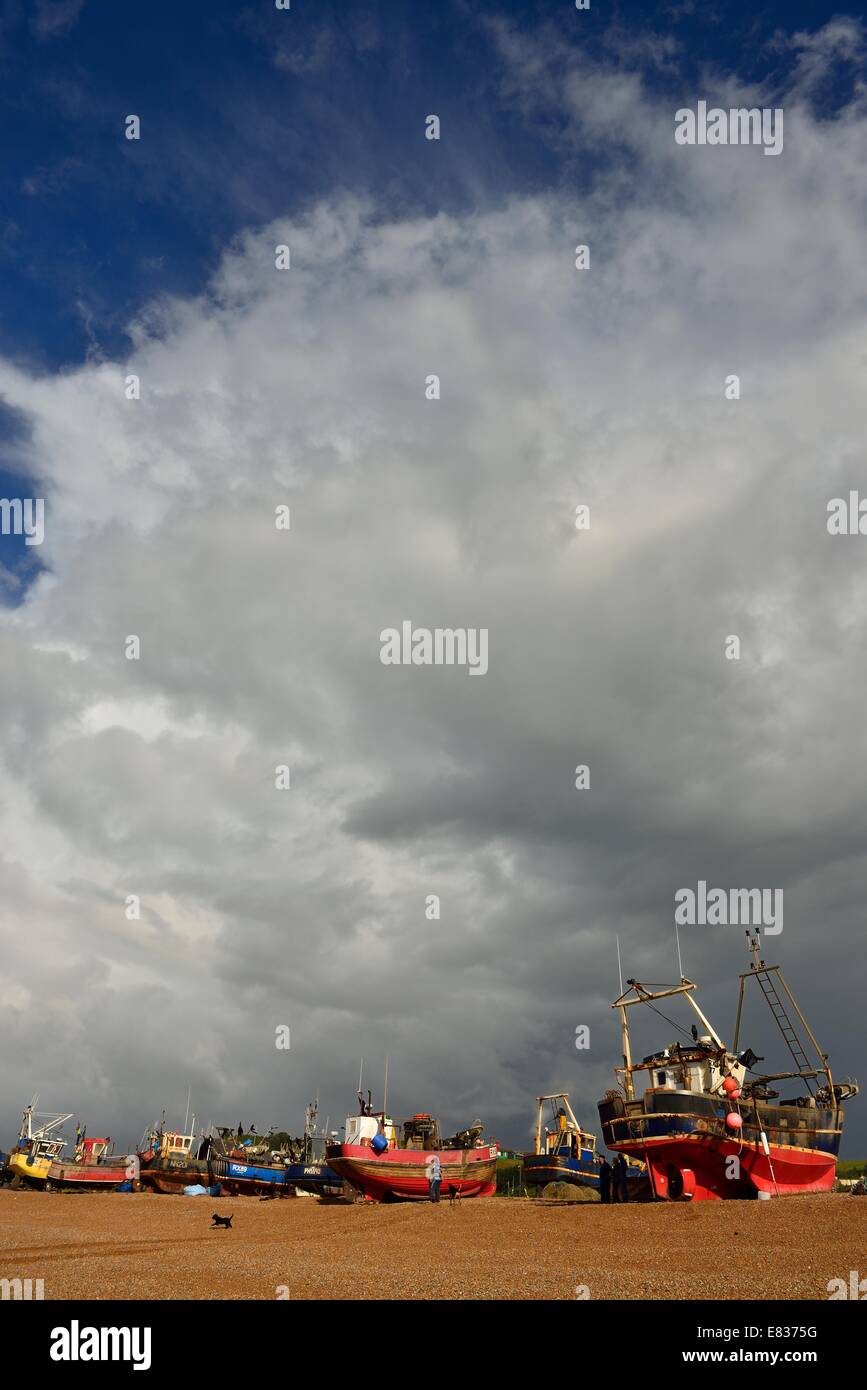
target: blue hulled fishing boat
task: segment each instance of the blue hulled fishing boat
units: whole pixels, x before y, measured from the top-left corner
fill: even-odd
[[[263,1196],[293,1195],[299,1191],[330,1197],[342,1195],[343,1182],[324,1160],[326,1135],[316,1128],[318,1107],[315,1101],[306,1108],[304,1135],[274,1148],[272,1139],[218,1128],[210,1160],[211,1177],[228,1194],[257,1194]]]
[[[215,1183],[219,1183],[223,1191],[231,1195],[244,1194],[281,1195],[287,1184],[287,1168],[284,1163],[267,1161],[245,1155],[242,1147],[234,1147],[227,1153],[212,1153],[210,1164],[212,1177]]]
[[[537,1097],[536,1150],[523,1154],[523,1182],[536,1196],[549,1182],[560,1181],[599,1189],[599,1163],[596,1151],[596,1136],[583,1130],[577,1120],[571,1107],[567,1092]],[[547,1103],[550,1109],[547,1124],[543,1113]]]

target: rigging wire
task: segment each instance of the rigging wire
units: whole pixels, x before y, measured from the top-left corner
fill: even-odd
[[[648,1000],[642,1001],[668,1023],[686,1037],[693,1041],[690,1033],[677,1022],[669,1018],[653,1005]]]

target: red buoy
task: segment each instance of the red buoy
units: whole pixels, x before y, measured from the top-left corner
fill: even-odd
[[[726,1076],[723,1080],[722,1087],[725,1092],[730,1095],[739,1088],[737,1082],[732,1076]]]
[[[727,1127],[731,1130],[736,1131],[742,1129],[742,1117],[736,1112],[732,1112],[728,1114],[727,1113],[725,1122]]]

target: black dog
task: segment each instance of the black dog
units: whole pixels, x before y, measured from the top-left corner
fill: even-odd
[[[460,1191],[454,1185],[450,1189],[448,1194],[450,1203],[453,1206],[460,1197]]]
[[[212,1213],[212,1224],[211,1229],[219,1227],[230,1228],[233,1218],[233,1214],[228,1216],[222,1216],[216,1213]]]

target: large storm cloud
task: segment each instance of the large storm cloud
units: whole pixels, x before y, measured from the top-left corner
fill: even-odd
[[[588,59],[495,25],[502,95],[537,132],[556,109],[554,139],[567,167],[587,140],[613,156],[580,179],[455,214],[405,216],[341,191],[235,239],[204,294],[150,302],[135,319],[129,356],[46,376],[0,362],[0,394],[27,426],[26,462],[47,506],[42,573],[0,623],[4,691],[0,1015],[4,1133],[32,1092],[128,1142],[163,1109],[182,1119],[189,1084],[199,1120],[296,1128],[314,1092],[335,1128],[352,1107],[360,1057],[376,1089],[388,1053],[393,1110],[435,1110],[451,1128],[481,1116],[503,1142],[525,1143],[535,1094],[566,1087],[588,1126],[618,1058],[616,937],[627,976],[675,978],[674,892],[699,881],[785,890],[785,931],[769,942],[841,1078],[861,1065],[867,817],[863,778],[867,540],[827,534],[827,501],[863,484],[866,115],[860,95],[830,117],[810,100],[825,63],[860,56],[860,30],[839,20],[818,38],[780,39],[801,55],[785,92],[785,152],[675,145],[674,102],[643,75],[677,55],[635,50],[632,63]],[[682,928],[683,964],[720,1032],[730,1040],[738,971],[748,968],[739,928]],[[489,630],[489,672],[381,664],[380,631],[403,623]],[[766,96],[718,74],[706,91],[748,105]],[[772,1056],[772,1023],[755,1011],[746,1041]],[[637,1050],[670,1042],[670,1025],[650,1016]],[[854,1102],[845,1152],[863,1150],[867,1127]],[[574,1048],[576,1024],[590,1025],[590,1050]],[[291,1050],[275,1048],[277,1025],[291,1026]],[[291,247],[291,269],[275,269],[275,247]],[[725,659],[727,636],[740,636],[741,660]],[[590,767],[590,789],[575,789],[576,765]],[[275,788],[277,766],[291,767],[291,789]],[[275,508],[289,505],[291,529],[276,529]],[[575,269],[577,245],[590,247],[590,269]],[[127,896],[141,897],[141,921],[127,918]],[[590,507],[590,529],[575,530],[578,505]],[[141,638],[140,660],[125,658],[128,636]],[[141,400],[126,399],[128,376],[140,377]],[[429,894],[441,898],[440,920],[425,916]],[[725,397],[729,375],[740,377],[740,400]]]

